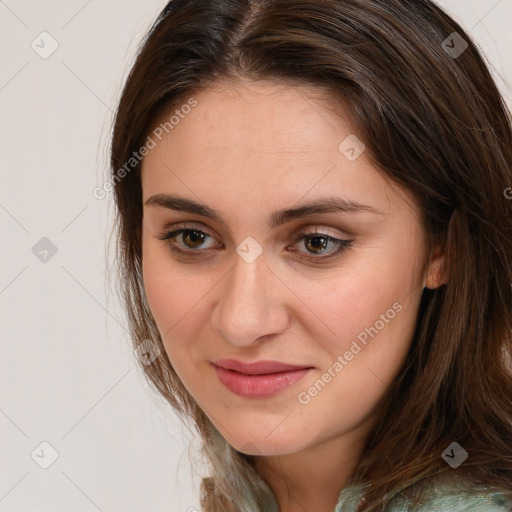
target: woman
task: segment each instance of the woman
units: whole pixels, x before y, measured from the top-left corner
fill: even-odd
[[[201,501],[204,511],[353,511],[512,510],[511,241],[512,136],[510,115],[477,49],[463,29],[431,1],[379,0],[258,1],[254,0],[174,0],[167,5],[146,37],[122,92],[113,131],[111,180],[117,205],[121,286],[133,334],[147,377],[176,410],[197,426],[211,467],[211,477],[203,480]]]

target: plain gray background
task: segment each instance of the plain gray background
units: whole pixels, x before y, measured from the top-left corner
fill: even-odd
[[[1,335],[0,400],[0,512],[35,511],[151,511],[190,512],[199,507],[200,458],[197,449],[200,441],[186,432],[172,411],[163,405],[146,384],[131,348],[122,311],[105,280],[106,248],[112,223],[111,195],[102,201],[94,198],[93,189],[105,182],[110,127],[119,92],[141,39],[167,0],[90,0],[42,1],[0,0],[0,129],[1,159],[0,222],[2,236],[0,286]],[[498,84],[512,107],[512,4],[512,0],[444,0],[439,3],[467,28],[492,64]],[[198,472],[193,473],[189,452],[197,461]]]

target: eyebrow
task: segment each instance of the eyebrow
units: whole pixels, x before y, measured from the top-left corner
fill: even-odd
[[[383,213],[370,206],[338,197],[328,196],[299,206],[294,208],[289,208],[275,211],[270,216],[268,222],[269,227],[273,228],[299,218],[310,216],[317,214],[338,212],[347,213],[356,213],[367,212],[375,214],[383,215]],[[174,210],[197,214],[203,216],[208,217],[226,226],[227,224],[220,213],[206,205],[194,201],[190,199],[170,194],[157,194],[150,197],[145,203],[146,206],[158,206]]]

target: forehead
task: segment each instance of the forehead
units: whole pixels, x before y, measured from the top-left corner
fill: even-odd
[[[154,124],[156,128],[164,129],[173,137],[165,137],[164,143],[181,147],[183,141],[207,149],[223,150],[232,153],[242,150],[254,153],[290,153],[294,151],[318,151],[338,146],[341,135],[353,132],[344,109],[340,105],[341,100],[322,88],[276,82],[240,80],[236,82],[218,82],[183,99],[167,111],[161,114]],[[196,106],[189,108],[187,104],[193,98]],[[169,127],[171,117],[173,125]]]
[[[325,194],[337,191],[361,203],[374,202],[375,208],[385,210],[389,209],[389,195],[395,193],[391,184],[370,163],[364,152],[355,160],[349,160],[339,147],[347,138],[356,137],[350,117],[339,100],[330,103],[328,91],[307,86],[267,82],[242,82],[234,84],[220,83],[190,95],[196,103],[193,108],[181,108],[178,104],[158,118],[155,127],[164,126],[174,113],[176,122],[164,132],[161,139],[142,161],[142,182],[144,198],[163,192],[193,192],[199,197],[221,196],[223,202],[239,203],[244,199],[259,202],[273,202],[277,205],[292,204],[308,194]],[[182,106],[191,98],[185,98]]]

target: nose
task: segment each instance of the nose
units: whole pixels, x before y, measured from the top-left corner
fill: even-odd
[[[270,336],[279,334],[285,331],[289,322],[289,316],[286,305],[286,298],[291,293],[268,266],[263,254],[250,264],[237,255],[233,267],[222,281],[223,285],[217,288],[219,297],[211,317],[212,328],[221,333],[223,337],[233,345],[248,346],[259,344]]]

